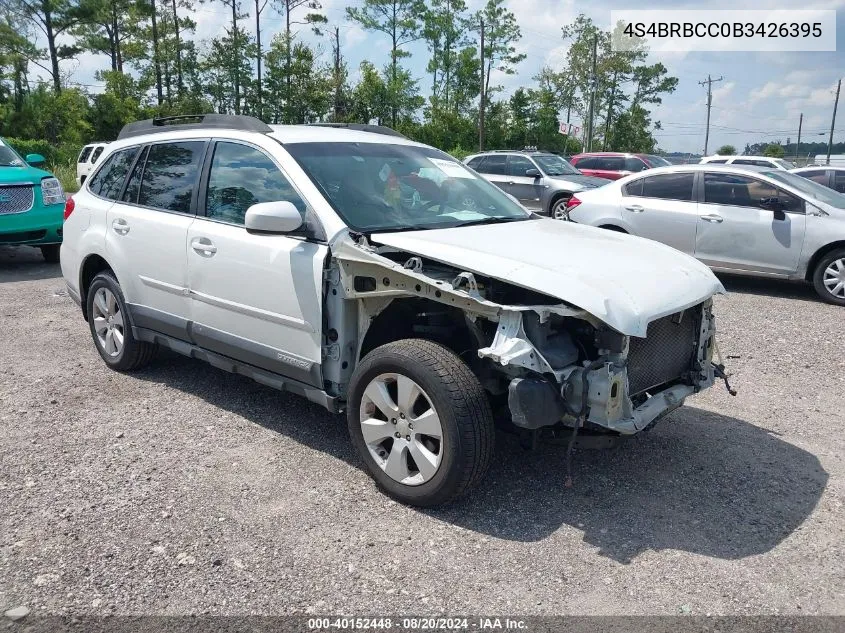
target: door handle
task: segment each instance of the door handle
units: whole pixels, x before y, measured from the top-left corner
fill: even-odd
[[[717,214],[710,214],[701,216],[701,220],[702,219],[708,222],[715,223],[719,223],[723,222],[723,217]]]
[[[217,251],[217,247],[207,238],[202,237],[200,238],[194,238],[191,242],[191,248],[200,255],[207,257],[213,256]]]
[[[631,212],[636,213],[641,213],[645,210],[642,206],[638,205],[629,205],[631,206],[626,206],[625,209]]]
[[[125,235],[129,232],[130,228],[128,224],[123,218],[118,218],[113,221],[112,225],[114,232],[120,235]]]
[[[505,184],[512,186],[514,186],[516,184],[515,181],[509,181]]]

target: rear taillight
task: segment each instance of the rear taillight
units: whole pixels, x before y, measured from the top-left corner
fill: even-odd
[[[75,203],[72,197],[70,197],[66,200],[65,204],[63,217],[65,221],[67,220],[74,210],[75,206]]]
[[[581,204],[582,201],[573,195],[566,203],[565,207],[567,211],[570,211],[574,208]]]

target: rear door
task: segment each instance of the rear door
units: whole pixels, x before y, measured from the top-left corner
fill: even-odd
[[[242,141],[216,140],[206,167],[207,177],[199,203],[199,214],[187,233],[188,270],[193,318],[192,335],[196,343],[207,349],[314,386],[321,387],[322,273],[328,252],[328,244],[303,230],[301,234],[289,235],[250,233],[243,224],[248,207],[261,202],[290,201],[306,216],[307,204],[266,148]]]
[[[126,271],[120,281],[136,325],[189,341],[190,302],[188,291],[186,248],[188,228],[193,223],[201,166],[208,144],[208,140],[185,140],[151,143],[138,158],[120,200],[108,211],[106,248],[118,271]]]
[[[541,211],[541,195],[544,187],[542,176],[525,176],[527,170],[534,169],[541,173],[535,164],[528,157],[521,155],[509,155],[507,161],[508,180],[506,191],[518,199],[522,205],[531,210],[537,212]]]
[[[635,235],[659,241],[691,255],[695,252],[696,229],[698,220],[698,206],[694,196],[695,173],[691,171],[658,174],[645,176],[627,183],[622,188],[621,214],[625,223],[634,230]]]
[[[749,176],[727,173],[703,172],[703,201],[699,205],[699,216],[696,237],[695,256],[712,267],[741,271],[751,271],[777,275],[788,275],[796,271],[804,240],[806,221],[804,201],[797,197],[765,181]],[[778,219],[773,211],[765,207],[765,200],[778,197],[786,207],[783,219]]]

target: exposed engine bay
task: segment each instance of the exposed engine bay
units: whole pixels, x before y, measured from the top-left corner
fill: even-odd
[[[719,370],[712,362],[715,345],[715,326],[711,298],[649,321],[646,337],[624,335],[594,315],[568,302],[494,278],[370,241],[364,235],[354,234],[335,240],[325,273],[323,376],[327,393],[343,399],[354,366],[361,357],[384,341],[397,336],[434,339],[453,350],[476,373],[487,392],[505,401],[514,425],[531,430],[558,425],[572,428],[585,427],[627,435],[638,433],[684,403],[686,397],[712,385]]]

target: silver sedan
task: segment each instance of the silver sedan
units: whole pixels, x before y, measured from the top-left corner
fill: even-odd
[[[578,193],[570,199],[563,219],[657,240],[696,257],[716,271],[812,282],[821,299],[845,307],[845,196],[815,182],[782,170],[703,164],[657,168],[621,179],[603,187]]]

